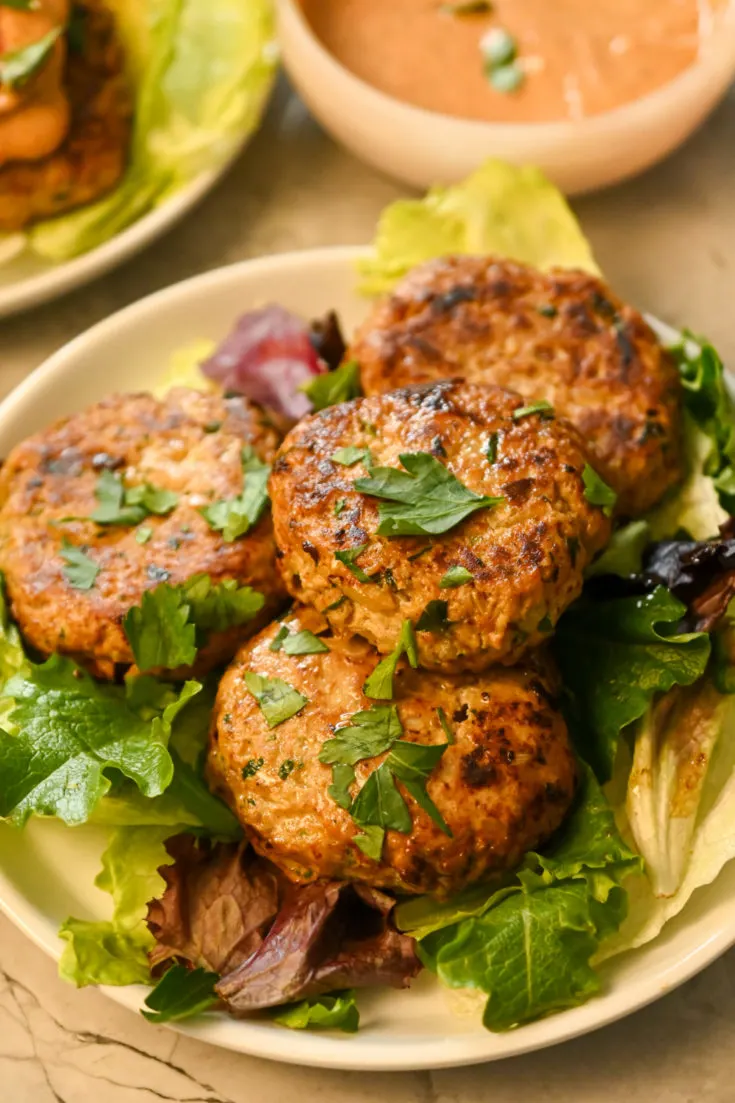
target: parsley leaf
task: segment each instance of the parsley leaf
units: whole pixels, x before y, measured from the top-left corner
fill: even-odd
[[[73,545],[64,537],[59,555],[66,565],[63,569],[63,573],[70,585],[79,590],[91,590],[95,584],[100,568],[81,548]]]
[[[443,731],[447,738],[448,745],[453,745],[456,741],[454,733],[449,725],[446,714],[443,708],[440,707],[436,709],[437,716]]]
[[[450,567],[440,581],[439,586],[442,589],[459,587],[474,579],[474,575],[466,567],[459,565],[455,565]]]
[[[380,861],[385,837],[385,828],[373,825],[363,825],[362,833],[355,835],[353,841],[364,854],[375,861]]]
[[[244,673],[245,683],[257,702],[269,728],[273,728],[300,712],[308,703],[308,699],[287,683],[277,678],[269,678],[253,672]]]
[[[15,703],[8,720],[14,734],[0,730],[0,759],[3,764],[3,783],[0,789],[0,814],[21,826],[33,814],[58,817],[69,825],[85,823],[111,785],[105,771],[113,767],[134,783],[145,797],[154,797],[164,792],[173,779],[174,767],[167,745],[175,716],[202,687],[196,682],[188,682],[179,694],[151,678],[128,679],[124,687],[96,682],[70,660],[55,655],[45,663],[8,680],[3,693]]]
[[[374,581],[355,561],[368,547],[367,543],[351,549],[339,551],[335,552],[335,558],[344,565],[345,565],[357,580],[363,583],[370,583]]]
[[[171,669],[192,664],[210,632],[223,631],[248,622],[263,608],[264,596],[248,587],[242,587],[233,579],[214,584],[209,575],[199,573],[179,587],[164,583],[144,593],[140,605],[130,608],[123,621],[123,628],[132,650],[135,661],[140,670]]]
[[[153,530],[149,527],[141,526],[136,530],[135,539],[139,545],[145,545],[150,540],[153,535]]]
[[[334,452],[331,457],[332,461],[344,466],[350,467],[355,465],[359,462],[363,463],[369,468],[372,463],[372,457],[369,449],[359,448],[352,446],[346,446]]]
[[[136,526],[151,514],[162,516],[171,512],[179,503],[179,495],[172,491],[156,488],[146,483],[126,489],[120,476],[110,471],[104,471],[99,478],[94,491],[98,505],[90,516],[91,520],[100,525],[115,525]]]
[[[268,649],[275,652],[283,650],[285,654],[292,656],[325,653],[329,651],[329,647],[310,631],[305,629],[295,633],[291,633],[286,625],[282,625]]]
[[[451,623],[448,619],[448,602],[440,600],[432,600],[427,604],[415,626],[417,631],[423,631],[435,634],[443,633],[451,627]]]
[[[590,465],[586,464],[583,470],[584,496],[590,504],[601,507],[606,516],[611,516],[618,496],[600,477]]]
[[[352,805],[352,800],[349,790],[355,779],[355,772],[352,766],[343,762],[337,762],[332,765],[332,783],[327,790],[330,797],[342,808],[349,811]]]
[[[277,1008],[273,1018],[275,1022],[292,1029],[319,1028],[340,1030],[346,1033],[355,1033],[359,1027],[359,1013],[355,1000],[354,990],[344,990],[307,999],[289,1006]]]
[[[180,1021],[197,1015],[207,1010],[219,1001],[213,987],[219,979],[218,974],[209,972],[201,967],[191,970],[175,963],[161,978],[145,1000],[146,1010],[141,1009],[141,1014],[150,1022],[159,1023]]]
[[[379,508],[380,523],[377,531],[379,535],[396,536],[441,534],[451,529],[477,510],[487,508],[503,501],[502,497],[480,496],[468,489],[443,465],[428,453],[404,453],[399,457],[405,471],[387,467],[374,467],[368,477],[357,479],[354,484],[355,490],[382,499]]]
[[[396,787],[393,773],[385,761],[378,769],[372,772],[356,797],[351,810],[352,817],[360,827],[370,826],[396,830],[403,834],[410,834],[413,825],[409,810],[403,798]]]
[[[401,656],[405,653],[412,668],[416,668],[418,664],[417,646],[413,626],[410,620],[404,620],[396,647],[392,652],[380,661],[363,686],[363,693],[369,698],[375,700],[390,700],[393,696],[393,679]]]
[[[335,370],[320,374],[298,387],[311,401],[314,411],[318,411],[359,396],[361,392],[360,381],[360,371],[358,362],[353,360],[344,363]]]
[[[535,414],[539,414],[543,419],[551,419],[555,416],[552,404],[546,400],[542,399],[514,410],[512,417],[515,422]]]
[[[275,637],[269,646],[269,650],[273,652],[278,652],[282,650],[283,644],[290,634],[288,627],[285,625],[281,625]]]
[[[404,741],[397,741],[393,746],[384,764],[394,776],[400,779],[410,794],[444,834],[452,838],[452,833],[426,790],[426,782],[431,773],[440,760],[448,744],[427,745]]]
[[[45,64],[64,28],[60,26],[54,28],[38,40],[18,49],[4,53],[0,57],[0,84],[10,89],[18,89],[28,82]]]
[[[226,543],[231,543],[248,532],[258,521],[267,507],[268,501],[267,485],[270,474],[270,466],[262,462],[250,446],[245,446],[242,453],[243,487],[240,495],[234,498],[218,500],[206,507],[202,507],[199,511],[213,530],[221,532]]]
[[[374,757],[389,749],[392,745],[404,732],[395,706],[377,706],[358,712],[352,716],[348,725],[337,730],[334,736],[323,744],[319,757],[320,761],[327,764],[340,763],[352,765],[363,759]]]
[[[490,465],[496,464],[498,452],[499,432],[492,432],[489,436],[486,448],[486,457]]]

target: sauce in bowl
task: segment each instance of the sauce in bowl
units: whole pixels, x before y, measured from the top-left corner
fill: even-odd
[[[435,112],[470,119],[499,122],[548,122],[598,115],[645,96],[674,79],[697,60],[701,44],[710,33],[716,0],[491,0],[454,0],[300,0],[307,22],[327,50],[357,77],[398,100]]]

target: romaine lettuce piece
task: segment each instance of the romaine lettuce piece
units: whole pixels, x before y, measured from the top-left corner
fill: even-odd
[[[387,207],[380,218],[374,245],[374,255],[360,262],[361,291],[369,296],[386,292],[413,267],[427,260],[447,254],[494,254],[546,269],[555,266],[579,268],[598,273],[589,245],[563,195],[538,169],[528,166],[520,168],[495,159],[486,162],[462,183],[451,187],[433,187],[424,198],[399,200]]]

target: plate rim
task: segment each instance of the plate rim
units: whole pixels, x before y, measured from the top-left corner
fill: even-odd
[[[502,1051],[497,1051],[498,1034],[446,1035],[441,1046],[420,1040],[391,1047],[378,1035],[371,1041],[369,1027],[362,1033],[360,1047],[350,1048],[348,1037],[316,1032],[301,1035],[265,1024],[212,1016],[193,1024],[168,1024],[170,1029],[224,1049],[291,1064],[338,1070],[369,1071],[417,1071],[472,1065],[521,1055],[571,1040],[617,1021],[659,999],[697,974],[735,945],[735,914],[730,925],[720,927],[663,970],[657,978],[635,977],[627,981],[622,991],[609,991],[580,1006],[504,1034]],[[116,332],[193,291],[236,282],[243,274],[251,280],[261,273],[298,270],[324,264],[343,267],[370,253],[369,247],[342,245],[292,251],[241,261],[188,278],[156,292],[111,315],[60,348],[31,373],[0,402],[0,421],[7,421],[48,378],[73,372],[75,356],[91,343],[109,340]],[[55,934],[49,936],[48,921],[18,890],[0,866],[0,911],[26,936],[56,962],[63,948]],[[146,989],[141,986],[117,988],[102,985],[101,992],[121,1006],[137,1012]]]

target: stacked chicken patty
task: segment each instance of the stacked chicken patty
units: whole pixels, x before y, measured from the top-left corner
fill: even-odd
[[[148,394],[112,398],[61,422],[15,448],[0,475],[0,561],[13,613],[27,639],[40,654],[66,653],[99,677],[112,678],[133,667],[179,678],[192,668],[161,669],[142,643],[130,649],[129,610],[139,606],[143,625],[150,592],[204,578],[257,591],[226,631],[210,632],[193,668],[199,672],[235,658],[220,683],[210,739],[207,778],[237,814],[254,847],[298,882],[330,877],[443,897],[490,875],[511,869],[559,829],[574,799],[578,768],[558,701],[560,688],[548,645],[561,614],[582,591],[585,570],[609,540],[615,519],[648,509],[681,476],[679,374],[645,322],[594,277],[568,271],[544,275],[519,265],[480,258],[449,258],[418,269],[373,311],[352,342],[366,395],[304,418],[282,439],[262,410],[246,400],[179,390],[158,401]],[[264,507],[264,472],[269,465],[271,514]],[[260,512],[251,524],[246,515],[257,497]],[[277,622],[287,593],[295,603]]]

